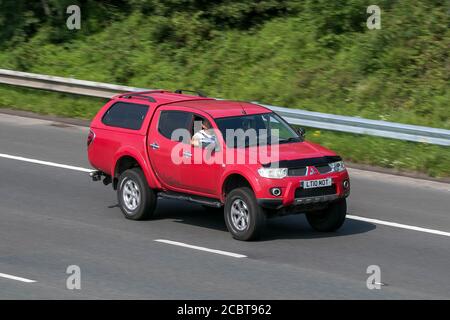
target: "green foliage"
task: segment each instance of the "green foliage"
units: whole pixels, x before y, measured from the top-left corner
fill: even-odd
[[[129,6],[126,0],[109,0],[105,1],[85,0],[37,0],[33,1],[21,0],[0,0],[0,48],[6,48],[23,42],[28,40],[39,32],[45,31],[45,37],[48,42],[53,43],[59,43],[72,40],[81,36],[85,36],[99,31],[108,26],[113,21],[119,19],[129,12]],[[67,17],[66,10],[69,5],[77,5],[81,7],[84,24],[81,32],[75,34],[65,27]]]
[[[7,108],[34,112],[36,113],[83,119],[91,119],[106,102],[108,99],[95,98],[44,91],[33,89],[17,89],[17,87],[6,85],[0,85],[0,108]]]

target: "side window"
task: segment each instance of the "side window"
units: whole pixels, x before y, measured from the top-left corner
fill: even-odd
[[[137,104],[131,103],[117,102],[109,108],[109,109],[105,114],[102,119],[103,124],[108,126],[117,127],[134,130],[138,130],[141,129],[144,120],[149,108],[147,105]]]
[[[192,124],[192,114],[188,112],[178,111],[162,111],[159,118],[158,126],[158,130],[165,138],[172,139],[172,133],[177,129],[184,129],[189,130],[189,128]]]
[[[216,146],[218,140],[215,132],[212,125],[211,125],[210,121],[198,115],[194,115],[194,120],[191,127],[191,131],[192,135],[191,144],[195,147],[200,147],[204,148],[212,144]]]
[[[202,117],[198,116],[199,115],[194,115],[194,121],[192,122],[192,126],[190,129],[191,135],[193,136],[197,133],[203,129],[203,122],[207,120]]]

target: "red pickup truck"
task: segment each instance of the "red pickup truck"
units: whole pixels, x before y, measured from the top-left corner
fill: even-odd
[[[94,181],[103,180],[105,185],[111,184],[117,192],[119,205],[126,218],[134,220],[151,219],[158,198],[184,199],[217,210],[223,210],[226,226],[234,238],[240,240],[250,240],[258,238],[264,229],[266,219],[284,214],[305,213],[308,221],[315,230],[325,232],[335,231],[343,224],[346,214],[346,198],[350,192],[349,176],[341,158],[328,149],[304,140],[304,129],[293,129],[285,120],[269,109],[254,103],[213,99],[201,95],[184,94],[180,89],[174,92],[160,90],[128,93],[115,96],[101,109],[92,121],[87,143],[89,161],[96,170],[90,174]]]

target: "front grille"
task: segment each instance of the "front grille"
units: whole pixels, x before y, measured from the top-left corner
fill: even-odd
[[[336,188],[335,184],[330,186],[317,188],[305,189],[301,188],[297,188],[295,192],[295,198],[302,198],[313,197],[336,194]]]
[[[315,166],[318,171],[322,174],[328,173],[332,170],[330,166],[327,164],[328,165],[316,166]]]
[[[306,176],[307,170],[307,168],[305,167],[301,167],[297,168],[294,168],[288,169],[288,176]],[[331,167],[327,164],[323,165],[317,166],[314,167],[319,171],[320,174],[325,174],[331,172]]]
[[[302,167],[304,168],[296,168],[288,169],[288,176],[305,176],[306,174],[306,167]]]

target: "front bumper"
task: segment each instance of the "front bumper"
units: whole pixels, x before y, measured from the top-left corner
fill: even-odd
[[[349,181],[349,177],[347,171],[341,172],[314,176],[302,177],[286,177],[288,178],[278,180],[274,179],[268,179],[260,180],[260,186],[259,191],[256,195],[258,204],[264,208],[272,210],[277,210],[290,207],[291,208],[295,207],[314,208],[349,196],[350,192],[350,183],[346,189],[344,186],[344,181]],[[301,186],[301,181],[323,179],[325,178],[331,178],[334,189],[333,193],[330,194],[325,188],[316,188],[314,194],[305,193]],[[269,190],[274,187],[279,187],[282,191],[281,196],[277,197],[273,196]],[[323,194],[320,193],[323,189]]]
[[[279,214],[287,214],[291,213],[304,212],[318,209],[322,208],[329,203],[348,196],[348,195],[341,196],[337,195],[326,195],[324,196],[313,197],[303,198],[299,198],[294,200],[293,204],[288,206],[284,206],[281,199],[257,199],[257,202],[260,207],[273,211],[280,211]]]

